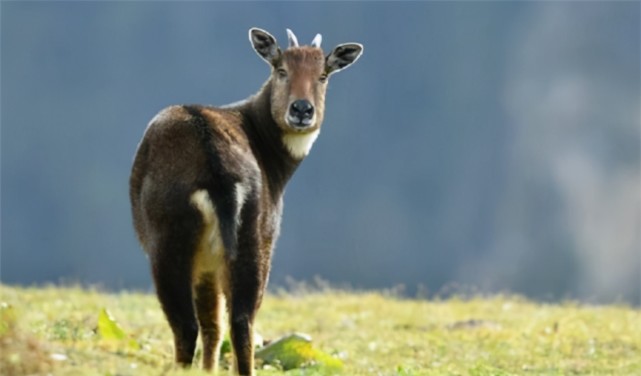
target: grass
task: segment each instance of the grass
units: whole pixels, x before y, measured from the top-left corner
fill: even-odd
[[[342,360],[342,369],[318,367],[287,371],[289,375],[341,374],[348,375],[641,375],[641,310],[623,306],[587,306],[572,302],[557,304],[542,304],[511,296],[456,298],[444,300],[410,300],[379,292],[354,292],[325,289],[321,291],[270,294],[266,298],[257,320],[257,330],[265,339],[274,339],[293,332],[308,333],[313,339],[313,347]],[[161,374],[204,375],[197,367],[187,371],[173,369],[172,364],[172,342],[170,332],[154,295],[126,292],[115,294],[74,287],[23,288],[0,285],[0,375],[52,374],[57,375],[157,375]],[[105,338],[98,333],[98,318],[103,308],[108,310],[128,337],[125,341]],[[277,367],[258,370],[258,375],[283,374]]]

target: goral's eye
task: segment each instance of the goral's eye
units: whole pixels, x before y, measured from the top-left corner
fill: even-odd
[[[277,71],[277,73],[278,77],[282,79],[287,78],[288,75],[286,70],[282,68],[279,68]]]
[[[322,74],[319,78],[319,82],[324,83],[327,81],[328,77],[328,75],[326,74]]]

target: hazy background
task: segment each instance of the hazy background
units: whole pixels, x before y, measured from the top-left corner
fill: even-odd
[[[282,231],[273,262],[272,286],[282,285],[288,276],[304,281],[319,276],[331,282],[361,288],[383,288],[403,284],[409,296],[426,289],[433,295],[452,285],[468,285],[482,291],[511,291],[539,299],[575,298],[593,302],[624,301],[639,305],[641,293],[641,183],[640,2],[350,2],[346,3],[238,2],[1,2],[1,282],[25,285],[67,281],[121,288],[151,289],[148,264],[133,235],[128,196],[128,178],[133,155],[149,119],[163,107],[176,103],[226,104],[256,92],[270,70],[252,51],[246,33],[251,26],[267,29],[284,45],[287,26],[306,44],[320,31],[326,52],[340,42],[363,42],[366,52],[355,66],[332,77],[322,135],[288,187]]]

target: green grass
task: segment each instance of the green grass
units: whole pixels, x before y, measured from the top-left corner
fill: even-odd
[[[357,375],[641,375],[641,310],[623,306],[589,306],[568,302],[556,305],[535,303],[519,297],[501,296],[480,298],[436,300],[409,300],[378,292],[354,292],[326,289],[322,291],[272,294],[267,296],[257,319],[257,330],[265,339],[274,339],[293,332],[308,333],[313,339],[313,348],[342,360],[342,369],[318,367],[288,371],[289,375],[332,374]],[[172,343],[170,331],[154,295],[128,292],[113,294],[73,287],[18,288],[0,284],[0,375],[40,374],[69,375],[157,375],[161,374],[202,375],[197,366],[188,372],[172,368]],[[127,336],[126,340],[108,339],[98,333],[98,319],[103,308],[108,310]],[[277,366],[258,370],[259,375],[281,374]]]

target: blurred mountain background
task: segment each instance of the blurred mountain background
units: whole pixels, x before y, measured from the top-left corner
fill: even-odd
[[[404,284],[407,294],[444,292],[450,286],[471,286],[482,292],[510,291],[543,300],[572,299],[601,303],[618,302],[641,304],[641,4],[637,2],[2,2],[0,6],[1,36],[1,282],[13,284],[76,282],[101,285],[110,289],[131,288],[147,290],[152,286],[148,265],[132,231],[127,182],[133,156],[148,121],[164,106],[179,103],[226,104],[256,93],[270,71],[252,50],[246,34],[250,26],[265,28],[285,45],[287,27],[293,29],[301,42],[309,43],[316,33],[322,33],[325,51],[343,42],[361,42],[366,50],[356,66],[331,77],[323,133],[288,187],[281,235],[273,261],[271,286],[283,285],[288,277],[304,281],[319,276],[333,283],[362,288],[383,288]]]

